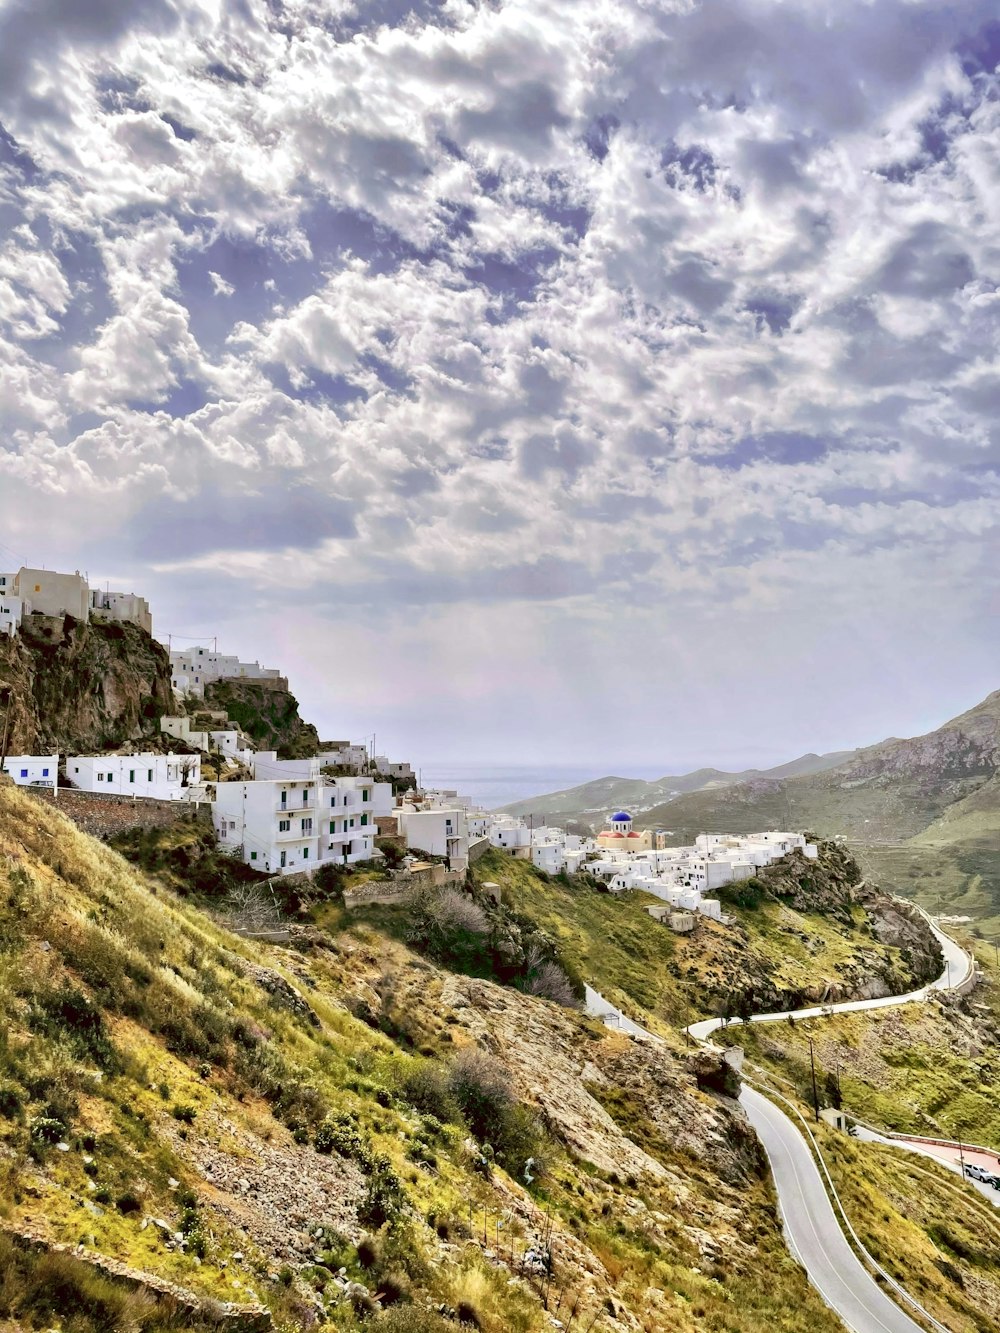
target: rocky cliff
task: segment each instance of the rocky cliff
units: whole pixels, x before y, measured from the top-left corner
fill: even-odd
[[[159,745],[159,717],[173,706],[168,652],[136,625],[116,623],[102,623],[32,616],[18,637],[0,639],[0,731],[7,725],[7,753],[84,752],[114,748],[137,742]]]
[[[303,721],[299,714],[297,701],[287,688],[275,688],[270,681],[242,680],[213,681],[206,686],[205,705],[213,709],[224,710],[254,742],[258,749],[278,751],[279,758],[288,759],[310,757],[319,751],[319,736],[315,727]]]

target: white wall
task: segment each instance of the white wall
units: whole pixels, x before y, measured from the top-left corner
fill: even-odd
[[[62,574],[55,571],[22,567],[16,577],[15,593],[23,599],[31,602],[35,612],[53,616],[68,614],[84,621],[89,620],[90,604],[90,588],[78,571],[73,574]]]
[[[78,789],[106,794],[123,794],[145,799],[178,800],[188,799],[190,788],[200,785],[200,756],[147,754],[132,755],[68,756],[66,762],[66,775]]]
[[[4,760],[3,771],[9,775],[17,785],[45,784],[54,787],[58,781],[59,758],[58,754],[47,756],[9,756]]]

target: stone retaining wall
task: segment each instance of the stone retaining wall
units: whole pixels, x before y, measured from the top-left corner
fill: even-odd
[[[57,795],[50,789],[24,787],[24,791],[54,806],[87,833],[104,840],[136,828],[158,828],[171,827],[185,820],[211,821],[210,806],[206,803],[175,802],[110,794],[95,793],[60,787]]]
[[[272,1326],[271,1312],[263,1305],[240,1305],[212,1300],[146,1272],[132,1268],[116,1259],[77,1247],[52,1242],[40,1234],[29,1230],[3,1226],[2,1230],[21,1250],[43,1254],[61,1254],[90,1267],[104,1276],[133,1290],[148,1293],[164,1306],[164,1315],[183,1316],[202,1325],[218,1325],[237,1333],[268,1333]]]

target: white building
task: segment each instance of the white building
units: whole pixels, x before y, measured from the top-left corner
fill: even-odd
[[[237,656],[220,654],[204,647],[195,647],[184,651],[171,651],[170,656],[172,685],[175,691],[183,697],[204,697],[206,684],[223,679],[282,680],[279,669],[262,667],[256,662],[241,662]]]
[[[66,775],[74,786],[82,790],[108,794],[121,794],[143,799],[156,799],[174,801],[190,799],[191,789],[199,787],[201,780],[199,755],[189,755],[145,753],[129,755],[69,756],[66,761]]]
[[[459,807],[420,809],[403,806],[392,811],[398,821],[399,829],[409,849],[430,855],[447,858],[452,869],[463,870],[468,862],[469,837],[466,812]]]
[[[309,778],[269,779],[217,784],[212,814],[220,847],[265,873],[311,872],[325,863],[348,864],[371,859],[377,829],[375,821],[376,784],[355,777],[337,778],[313,777]]]
[[[8,756],[3,762],[3,771],[12,778],[16,785],[56,787],[58,781],[59,761],[58,754],[48,756]]]
[[[80,620],[88,621],[90,613],[90,590],[86,579],[77,571],[72,575],[50,570],[22,567],[14,577],[13,594],[31,603],[33,612],[51,616],[61,616],[70,615]]]
[[[341,768],[355,774],[364,774],[369,769],[369,756],[367,748],[362,745],[355,745],[345,741],[322,743],[318,756],[323,766]]]
[[[32,603],[22,598],[6,592],[0,587],[0,636],[12,637],[21,629],[25,616],[30,614],[32,610]]]
[[[90,596],[91,615],[96,619],[104,619],[135,624],[152,636],[152,618],[148,602],[143,598],[133,593],[127,593],[108,590],[92,590]]]
[[[376,756],[372,762],[372,767],[375,772],[383,776],[398,779],[410,779],[415,777],[412,767],[409,763],[390,761],[387,756]]]

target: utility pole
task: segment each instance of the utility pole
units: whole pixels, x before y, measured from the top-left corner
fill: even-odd
[[[813,1040],[810,1036],[808,1039],[810,1050],[811,1077],[813,1097],[815,1122],[819,1122],[819,1101],[816,1077]]]

